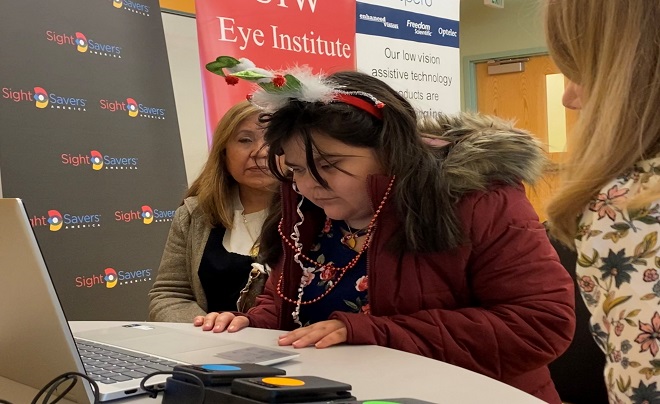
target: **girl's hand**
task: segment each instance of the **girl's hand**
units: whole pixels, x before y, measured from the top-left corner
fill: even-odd
[[[296,348],[302,348],[313,345],[317,348],[324,348],[343,343],[347,341],[347,330],[345,324],[338,320],[327,320],[310,325],[290,332],[279,337],[278,344],[283,346],[290,345]]]

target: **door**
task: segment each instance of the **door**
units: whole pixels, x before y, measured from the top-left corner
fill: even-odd
[[[543,55],[506,61],[476,63],[477,99],[477,111],[517,122],[516,126],[527,130],[533,134],[543,143],[545,152],[555,164],[559,164],[565,151],[566,136],[570,136],[570,131],[577,118],[577,112],[565,109],[561,104],[561,97],[566,81],[548,55]],[[559,183],[556,168],[549,172],[534,186],[525,184],[527,194],[541,221],[546,220],[545,206]]]

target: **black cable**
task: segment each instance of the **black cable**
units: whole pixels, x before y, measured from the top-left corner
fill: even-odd
[[[77,372],[68,372],[58,376],[45,385],[37,394],[32,401],[31,404],[36,404],[42,395],[46,394],[41,404],[54,404],[63,399],[65,395],[71,391],[76,384],[78,380],[77,378],[80,377],[88,381],[92,389],[94,396],[94,404],[98,404],[100,401],[100,396],[98,384],[92,379],[88,375]],[[63,392],[56,396],[54,400],[50,402],[48,401],[55,392],[55,390],[68,381],[72,382],[67,386]]]
[[[33,399],[31,404],[37,404],[41,396],[45,395],[41,403],[44,404],[55,404],[64,398],[75,386],[78,380],[77,378],[80,377],[88,381],[92,389],[94,396],[94,404],[100,404],[100,394],[98,384],[92,379],[88,375],[76,372],[67,372],[56,377],[46,384],[37,394]],[[196,375],[188,372],[178,371],[158,371],[147,375],[140,381],[140,388],[147,392],[151,398],[157,398],[159,392],[166,390],[155,386],[145,386],[147,380],[156,375],[165,375],[184,374],[190,377],[197,386],[200,387],[200,394],[199,403],[204,404],[205,396],[205,386],[202,380]],[[48,401],[59,387],[68,380],[72,382],[52,401]],[[9,401],[0,398],[0,404],[14,404]]]
[[[71,377],[65,377],[58,383],[53,384],[48,390],[42,402],[44,404],[48,404],[51,397],[60,386],[67,380],[71,380],[71,382],[59,395],[55,397],[53,403],[56,403],[69,393],[75,386],[77,383],[76,375]]]
[[[165,391],[165,388],[159,388],[156,386],[146,386],[145,384],[147,380],[154,376],[159,375],[166,375],[183,374],[188,376],[192,378],[195,384],[200,387],[200,395],[199,404],[204,404],[205,398],[205,386],[203,381],[196,375],[192,373],[176,370],[178,371],[162,371],[154,372],[149,374],[143,378],[140,384],[140,388],[147,392],[151,398],[157,398],[159,392]]]

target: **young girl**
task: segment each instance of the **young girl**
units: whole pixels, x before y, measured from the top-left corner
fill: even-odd
[[[196,324],[213,331],[236,331],[247,326],[293,330],[279,337],[280,345],[328,347],[337,344],[376,344],[441,360],[493,377],[552,403],[560,403],[546,366],[568,346],[573,335],[574,323],[572,282],[548,240],[543,227],[525,195],[521,181],[532,181],[539,175],[545,163],[540,145],[529,135],[497,120],[476,116],[437,119],[418,126],[414,108],[385,82],[357,72],[340,72],[325,78],[300,71],[285,76],[276,75],[251,97],[254,103],[264,108],[270,168],[283,183],[281,215],[265,224],[261,246],[262,258],[273,269],[265,290],[249,313],[213,313],[197,319]],[[279,155],[284,155],[286,170],[276,163]]]
[[[551,55],[558,66],[570,81],[563,98],[565,107],[582,110],[570,139],[561,188],[548,208],[551,229],[556,237],[572,248],[577,247],[578,258],[576,272],[580,292],[591,314],[590,328],[596,342],[606,356],[605,381],[611,403],[630,403],[659,402],[660,363],[658,354],[660,334],[660,256],[657,236],[660,227],[660,68],[660,2],[629,0],[608,1],[592,0],[554,0],[546,2],[546,34]]]

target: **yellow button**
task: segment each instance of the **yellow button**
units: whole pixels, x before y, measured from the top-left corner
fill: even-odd
[[[288,386],[293,387],[302,386],[305,384],[304,381],[298,379],[279,377],[273,377],[269,378],[263,378],[262,381],[269,384],[279,386]]]

